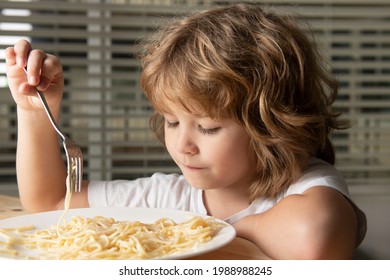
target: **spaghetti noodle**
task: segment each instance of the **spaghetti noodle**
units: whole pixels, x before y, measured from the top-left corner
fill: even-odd
[[[196,215],[184,222],[178,223],[168,218],[162,218],[149,224],[138,221],[120,221],[110,218],[98,216],[91,218],[76,216],[71,217],[70,221],[66,222],[64,218],[69,209],[71,193],[67,187],[64,210],[56,225],[49,228],[32,231],[34,227],[24,227],[4,229],[0,229],[0,253],[23,258],[52,259],[141,259],[160,258],[173,255],[196,247],[208,241],[217,234],[224,224],[211,217],[203,218]],[[33,256],[20,254],[20,248],[32,250],[37,250],[41,253]]]
[[[17,250],[13,249],[13,245],[18,245],[30,249],[37,249],[44,253],[37,256],[38,259],[142,259],[159,258],[181,252],[195,247],[210,240],[224,225],[211,218],[204,218],[195,216],[185,222],[177,223],[167,218],[160,219],[150,224],[142,223],[138,221],[118,221],[112,218],[107,218],[99,216],[92,218],[73,216],[69,222],[65,222],[47,229],[37,230],[32,233],[24,232],[32,227],[10,229],[0,229],[0,234],[6,235],[6,243],[8,252],[0,251],[1,252],[21,257]]]

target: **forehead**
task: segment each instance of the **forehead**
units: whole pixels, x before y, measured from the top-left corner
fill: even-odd
[[[158,112],[162,114],[174,114],[178,111],[184,111],[187,113],[198,116],[208,117],[212,117],[214,113],[210,112],[210,107],[214,107],[214,105],[210,104],[212,102],[206,102],[206,104],[202,104],[202,99],[197,99],[196,95],[191,93],[186,92],[170,91],[165,90],[158,93],[155,93],[155,97],[152,103],[153,108]],[[205,106],[208,103],[209,106]]]
[[[193,116],[198,118],[211,117],[206,111],[206,110],[199,105],[191,104],[184,104],[167,100],[167,101],[164,102],[159,104],[157,109],[155,106],[155,110],[161,114],[166,115],[176,115],[184,112],[185,114],[189,114]]]
[[[174,79],[172,73],[169,74],[167,69],[163,72],[155,79],[152,87],[145,93],[151,102],[154,109],[158,112],[174,113],[175,110],[180,109],[192,114],[197,114],[215,119],[220,119],[224,116],[229,115],[229,110],[232,111],[232,107],[235,105],[226,90],[217,85],[211,86],[210,82],[200,81],[187,73],[184,78],[182,73],[175,78]]]
[[[219,95],[219,98],[209,92],[203,90],[180,87],[173,87],[170,86],[166,87],[159,87],[160,90],[154,90],[149,93],[149,98],[155,111],[159,113],[175,113],[175,111],[181,110],[191,114],[203,117],[208,117],[215,120],[220,120],[226,118],[235,118],[234,112],[236,112],[234,104],[230,103],[222,97],[223,93]]]

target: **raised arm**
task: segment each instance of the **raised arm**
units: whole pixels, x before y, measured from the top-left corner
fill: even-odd
[[[31,212],[38,212],[62,208],[66,190],[66,167],[61,156],[61,149],[56,132],[51,125],[39,99],[36,94],[35,87],[43,92],[55,119],[59,119],[62,94],[64,88],[62,67],[58,58],[39,50],[33,49],[28,41],[22,40],[16,43],[14,47],[6,48],[6,72],[10,90],[17,105],[18,131],[17,150],[17,176],[20,198],[24,207]],[[72,207],[88,207],[85,183],[82,192],[75,195],[72,199]],[[27,67],[28,79],[25,72],[23,67]]]

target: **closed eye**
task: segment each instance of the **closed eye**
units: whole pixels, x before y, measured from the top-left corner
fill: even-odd
[[[198,128],[199,132],[205,135],[215,135],[221,128],[222,127],[205,128],[200,125],[198,125]],[[166,128],[175,128],[179,126],[179,121],[168,121],[166,118],[165,120]]]
[[[170,122],[166,120],[165,120],[167,128],[174,128],[178,126],[179,124],[179,122]]]
[[[203,128],[202,126],[198,126],[199,131],[203,134],[208,135],[213,135],[217,133],[220,129],[220,127],[212,128]]]

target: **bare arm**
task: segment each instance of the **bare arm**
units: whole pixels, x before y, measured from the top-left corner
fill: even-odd
[[[66,167],[61,156],[61,150],[56,133],[52,127],[40,102],[35,92],[35,86],[44,93],[54,117],[58,120],[59,116],[63,87],[62,66],[56,57],[39,50],[33,50],[27,41],[21,40],[12,47],[6,49],[6,71],[10,89],[17,106],[18,128],[17,157],[17,177],[20,196],[22,204],[28,210],[34,212],[51,210],[63,207],[63,202],[65,195]],[[73,207],[83,207],[88,206],[85,183],[83,190],[80,194],[76,194],[73,199]],[[28,79],[24,71],[22,67],[27,67]]]
[[[356,245],[357,219],[354,211],[348,200],[335,190],[325,187],[315,187],[308,190],[303,195],[295,195],[289,196],[282,200],[269,210],[261,214],[250,216],[235,225],[239,235],[251,240],[257,244],[262,251],[272,258],[277,259],[351,259]]]

